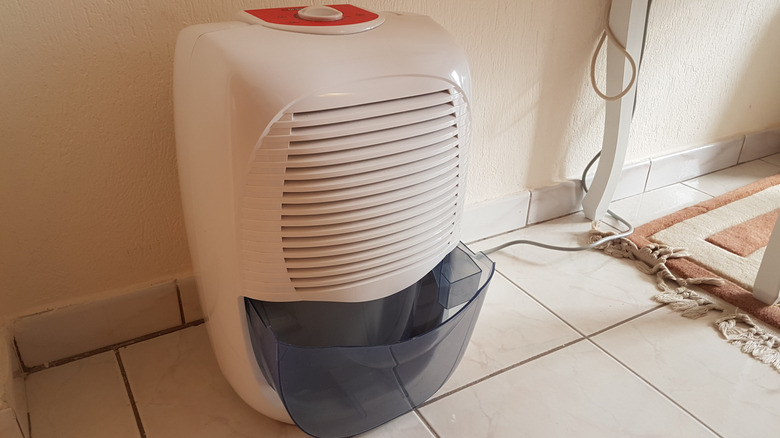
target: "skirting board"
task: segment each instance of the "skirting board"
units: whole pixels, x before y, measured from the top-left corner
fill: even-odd
[[[195,280],[191,275],[180,279],[93,301],[59,308],[17,319],[13,323],[11,328],[23,369],[29,372],[45,368],[52,364],[109,346],[131,341],[149,334],[176,328],[203,318],[198,299]]]
[[[619,185],[612,200],[617,200],[680,182],[745,162],[780,153],[780,128],[776,127],[701,146],[697,148],[654,158],[624,167]],[[463,241],[468,243],[495,236],[534,224],[580,211],[583,193],[578,180],[569,180],[557,184],[466,207],[463,222]]]
[[[6,327],[0,326],[0,437],[7,438],[29,438],[29,423],[24,377],[13,343],[13,339]]]
[[[18,417],[13,409],[9,407],[4,408],[0,405],[0,437],[7,438],[27,438],[22,431],[22,426],[19,424]]]
[[[739,159],[739,163],[750,161],[774,154],[780,153],[780,127],[757,132],[746,135]]]
[[[515,195],[492,201],[465,207],[461,231],[461,240],[467,243],[483,239],[490,236],[501,234],[526,226],[531,196],[531,192],[526,191]]]

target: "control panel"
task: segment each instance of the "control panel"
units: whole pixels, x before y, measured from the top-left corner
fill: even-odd
[[[384,18],[379,14],[349,4],[323,5],[303,7],[292,7],[246,10],[239,14],[241,19],[247,22],[277,29],[297,32],[319,34],[348,34],[362,32],[375,28],[384,22]]]

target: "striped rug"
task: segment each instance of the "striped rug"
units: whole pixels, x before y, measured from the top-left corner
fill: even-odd
[[[764,322],[780,329],[780,305],[769,306],[752,297],[752,286],[766,246],[780,208],[780,174],[778,174],[640,226],[630,238],[639,248],[653,242],[687,249],[688,257],[667,260],[667,266],[681,278],[718,277],[725,279],[723,285],[700,285],[702,289],[734,305]]]
[[[611,241],[597,248],[609,255],[632,260],[639,269],[646,273],[655,275],[660,292],[654,298],[691,318],[698,318],[712,311],[725,311],[720,303],[701,290],[737,307],[735,312],[726,312],[716,322],[717,327],[727,341],[739,347],[742,351],[780,371],[780,337],[767,332],[754,318],[780,330],[780,305],[767,305],[752,296],[752,286],[780,208],[780,174],[778,174],[640,226],[630,237]],[[609,234],[592,229],[590,238],[593,243]]]

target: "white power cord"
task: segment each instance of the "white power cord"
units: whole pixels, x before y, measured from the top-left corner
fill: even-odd
[[[608,214],[629,228],[622,232],[602,238],[597,241],[587,245],[581,246],[558,246],[530,240],[513,240],[481,252],[488,254],[505,248],[511,246],[525,244],[552,250],[568,252],[574,252],[588,250],[595,248],[608,242],[614,240],[629,236],[634,232],[634,228],[632,224],[611,210],[606,210]],[[588,190],[586,179],[587,173],[600,156],[600,152],[593,157],[584,170],[580,182],[582,188],[586,193]]]
[[[609,25],[609,17],[611,12],[612,2],[610,1],[605,20],[604,28],[593,55],[590,68],[590,76],[592,88],[598,96],[607,101],[614,101],[623,98],[635,84],[637,76],[637,67],[633,58],[615,36]],[[599,90],[595,77],[595,66],[599,54],[607,35],[629,62],[632,68],[632,77],[627,87],[621,92],[614,96],[608,96]],[[633,233],[634,227],[629,222],[610,210],[606,210],[609,215],[628,227],[626,231],[605,237],[585,246],[558,246],[530,240],[514,240],[481,252],[488,254],[515,245],[530,245],[557,251],[574,252],[593,249],[610,241],[626,237]],[[587,194],[588,190],[586,180],[587,174],[602,152],[598,152],[585,167],[580,182],[582,188]]]
[[[590,77],[592,88],[598,96],[607,101],[613,101],[618,100],[625,96],[634,85],[637,77],[637,66],[635,61],[624,46],[620,42],[614,34],[609,25],[609,19],[611,11],[612,2],[610,1],[605,20],[604,29],[592,57],[590,68]],[[608,96],[599,89],[596,83],[595,72],[598,56],[605,41],[607,36],[629,62],[632,69],[632,75],[629,84],[621,92],[614,96]]]

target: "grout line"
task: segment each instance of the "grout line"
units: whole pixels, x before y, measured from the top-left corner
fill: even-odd
[[[177,297],[179,311],[181,324],[186,324],[186,320],[184,312],[181,292],[179,286],[178,282],[177,280],[174,284],[175,286]]]
[[[24,362],[21,355],[15,335],[13,338],[13,344],[15,352],[16,355],[23,373],[26,374],[29,372],[30,367],[27,367]]]
[[[413,411],[428,430],[435,438],[441,438],[440,436],[424,416],[418,409],[419,405],[418,407],[413,408]]]
[[[499,370],[481,378],[438,396],[430,399],[417,406],[419,408],[424,407],[437,401],[478,384],[484,381],[512,370],[535,360],[546,356],[565,348],[586,340],[585,336],[577,339],[570,341],[531,357]]]
[[[205,323],[203,319],[199,319],[188,323],[151,333],[126,341],[121,342],[72,356],[57,360],[44,364],[31,367],[25,369],[26,374],[30,374],[54,367],[62,365],[99,354],[125,347],[171,333]]]
[[[515,286],[574,330],[582,335],[583,338],[558,347],[555,349],[537,356],[528,359],[507,369],[497,372],[436,398],[423,403],[420,407],[439,400],[456,392],[523,364],[529,362],[578,342],[585,340],[595,346],[605,354],[617,362],[632,374],[656,391],[669,401],[713,433],[717,436],[721,436],[707,424],[694,415],[673,399],[613,355],[590,338],[651,313],[667,306],[667,304],[660,304],[650,309],[644,311],[590,334],[586,335],[556,314],[524,289],[518,285],[507,276],[499,271],[499,273]]]
[[[525,228],[529,226],[529,224],[530,212],[533,199],[533,191],[529,189],[528,194],[529,192],[528,200],[528,204],[525,212],[524,225],[522,228]]]
[[[648,380],[619,359],[593,340],[588,339],[589,342],[636,377],[674,405],[687,414],[701,425],[718,437],[723,437],[710,426],[695,415],[666,393],[662,391]]]
[[[16,415],[15,408],[13,411],[13,419],[15,422],[17,426],[19,432],[22,433],[22,437],[24,437],[23,427],[22,426],[19,420],[19,416]],[[29,411],[28,413],[28,420],[29,420]],[[28,425],[29,425],[29,421],[28,421]],[[29,433],[28,436],[29,438]]]
[[[146,438],[145,432],[135,400],[132,392],[127,374],[123,364],[119,350],[115,349],[115,355],[123,380],[136,421],[139,432],[142,438]]]
[[[771,154],[757,159],[759,161],[761,161],[767,164],[768,164],[772,165],[776,167],[780,167],[780,165],[774,163],[767,160],[765,159],[773,155],[777,155],[775,154]],[[750,161],[746,162],[745,163],[749,163]],[[740,163],[743,164],[745,164],[744,163]],[[755,161],[757,160],[752,160]]]
[[[638,313],[604,328],[600,329],[595,332],[588,334],[585,333],[574,326],[551,309],[534,296],[512,280],[509,276],[504,274],[500,271],[498,271],[505,279],[528,296],[534,301],[557,318],[562,322],[580,335],[581,335],[583,339],[590,340],[590,338],[629,322],[662,308],[668,304],[657,304],[656,306]]]
[[[557,319],[577,333],[581,337],[565,343],[536,355],[494,372],[488,375],[436,397],[430,398],[418,406],[418,408],[426,406],[451,395],[465,389],[530,362],[556,352],[562,349],[575,344],[584,340],[588,340],[588,336],[565,320],[520,286],[496,267],[497,273],[543,308],[549,312]]]
[[[641,312],[630,317],[625,319],[585,336],[586,339],[591,340],[590,338],[601,334],[605,332],[627,323],[646,315],[667,306],[667,304],[663,304],[659,303],[654,307]]]
[[[647,192],[647,186],[650,179],[650,176],[653,169],[653,158],[648,159],[648,168],[647,172],[645,176],[644,183],[642,187],[642,191],[638,194],[643,194]]]
[[[563,318],[543,303],[533,295],[527,291],[514,281],[506,274],[502,272],[497,267],[496,269],[499,274],[515,287],[521,291],[544,309],[550,313],[554,316],[560,321],[584,338],[587,338],[587,335]]]
[[[680,184],[688,188],[692,189],[696,191],[712,198],[716,197],[716,195],[713,195],[702,190],[696,187],[686,184],[688,182],[696,178],[692,178],[687,180],[679,182],[678,184]]]

